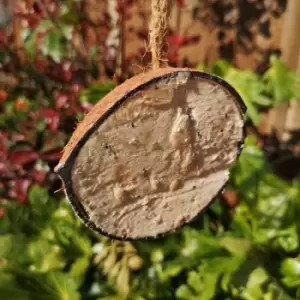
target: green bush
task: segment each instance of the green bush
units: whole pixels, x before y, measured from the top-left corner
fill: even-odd
[[[157,240],[131,243],[110,240],[84,228],[65,200],[58,201],[52,198],[45,189],[38,186],[31,187],[28,196],[30,205],[23,205],[10,201],[5,201],[2,206],[5,213],[0,222],[1,237],[0,246],[1,267],[0,294],[7,299],[114,299],[179,299],[186,300],[199,299],[203,300],[216,299],[295,299],[300,296],[300,260],[298,256],[299,251],[300,213],[300,179],[288,182],[276,176],[266,161],[263,151],[258,148],[254,136],[249,136],[238,163],[233,167],[230,188],[238,192],[239,203],[232,212],[222,201],[216,201],[201,218],[177,233]]]
[[[300,299],[300,179],[285,180],[278,176],[259,144],[256,136],[249,135],[239,160],[231,171],[231,178],[228,190],[234,197],[219,199],[197,220],[174,234],[155,240],[130,243],[110,240],[85,228],[74,214],[61,192],[56,193],[60,183],[53,172],[62,150],[79,119],[98,101],[113,88],[115,83],[109,80],[103,83],[98,67],[103,58],[98,44],[82,52],[73,39],[72,33],[83,33],[88,26],[92,28],[103,25],[94,24],[83,10],[80,1],[51,1],[51,8],[34,1],[32,9],[18,8],[18,18],[29,25],[19,33],[25,49],[13,48],[13,37],[5,37],[0,28],[0,77],[0,259],[0,299],[19,300],[117,300],[121,299],[138,300],[158,299],[199,300],[276,300]],[[287,69],[277,57],[271,57],[269,69],[261,76],[249,71],[242,71],[221,60],[211,67],[197,67],[221,76],[235,87],[247,104],[247,116],[250,129],[259,124],[260,110],[275,106],[294,97],[300,98],[299,77]],[[178,46],[187,40],[174,34],[169,42]],[[108,64],[104,68],[114,68]]]

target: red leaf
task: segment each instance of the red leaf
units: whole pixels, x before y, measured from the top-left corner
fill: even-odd
[[[31,28],[35,28],[40,22],[40,18],[36,15],[32,14],[30,14],[27,19],[29,27]]]
[[[33,172],[32,176],[35,182],[35,183],[40,184],[42,184],[45,180],[47,173],[45,171],[41,170],[39,170],[35,169]]]
[[[179,46],[187,46],[196,43],[200,40],[200,38],[199,36],[195,36],[187,37],[181,36],[177,34],[173,33],[168,37],[168,41],[170,45]]]
[[[177,63],[179,59],[179,55],[177,51],[173,53],[169,53],[168,56],[168,61],[171,63]]]
[[[233,207],[237,205],[238,201],[239,201],[237,193],[234,191],[225,190],[223,194],[223,199],[224,197],[225,202],[229,207]]]
[[[0,218],[4,216],[5,214],[5,209],[2,207],[0,207]]]
[[[68,82],[71,80],[72,76],[71,63],[67,62],[62,63],[64,64],[49,64],[46,72],[49,77],[54,80]]]
[[[67,80],[67,82],[71,80],[72,76],[72,72],[69,70],[63,72],[63,77],[66,82]]]
[[[8,38],[4,32],[4,29],[0,28],[0,44],[6,44],[8,40]]]
[[[49,12],[55,15],[56,15],[58,14],[60,9],[56,3],[54,2],[52,2],[48,4],[48,6]]]
[[[5,132],[1,131],[0,134],[0,160],[3,160],[7,155],[7,145],[6,147],[7,142],[7,138],[8,136],[7,132]]]
[[[0,103],[4,102],[7,98],[7,92],[5,90],[1,89],[0,90]]]
[[[138,30],[137,33],[138,38],[143,39],[147,39],[148,37],[148,32],[145,30]],[[144,47],[143,50],[144,51],[145,51]]]
[[[11,141],[16,142],[23,141],[25,140],[25,136],[23,134],[19,133],[12,133],[11,137]]]
[[[72,77],[71,64],[72,63],[66,62],[65,63],[64,62],[62,66],[63,72],[63,77],[65,81],[70,81]]]
[[[62,154],[62,149],[57,149],[41,154],[41,158],[44,160],[49,161],[56,161],[60,159]]]
[[[9,170],[7,160],[7,144],[6,146],[7,140],[7,133],[5,132],[1,132],[0,130],[0,174],[3,173],[9,172]]]
[[[1,161],[0,162],[0,174],[3,175],[1,174],[5,174],[9,173],[10,170],[9,170],[8,166],[5,162]]]
[[[58,109],[59,109],[65,106],[66,102],[68,101],[68,97],[67,94],[58,92],[56,93],[55,94],[55,108]]]
[[[186,46],[193,44],[198,43],[200,39],[200,36],[189,36],[191,37],[186,37],[184,42],[183,45]]]
[[[35,13],[39,14],[43,12],[43,8],[39,2],[35,2],[34,1],[33,8],[35,12]]]
[[[78,92],[84,88],[84,86],[82,84],[78,83],[74,83],[71,85],[71,89],[73,93],[73,94],[77,94]]]
[[[42,59],[37,59],[36,62],[36,67],[39,72],[44,72],[46,70],[47,66],[47,61]]]
[[[171,45],[181,46],[185,41],[185,37],[179,35],[174,33],[175,34],[171,34],[168,38],[168,43]]]
[[[41,110],[41,112],[40,112],[43,117],[46,118],[46,122],[47,126],[50,131],[57,131],[59,124],[59,119],[60,121],[59,115],[55,110],[51,109],[43,109],[45,110]]]
[[[12,198],[13,198],[22,203],[26,200],[27,196],[27,192],[30,185],[31,185],[31,181],[26,179],[17,179],[10,182],[10,184],[9,196]]]
[[[88,21],[86,20],[82,20],[80,23],[82,29],[88,29],[89,25]]]
[[[93,106],[93,104],[86,102],[85,102],[81,104],[83,105],[82,106],[84,110],[84,113],[88,113],[91,109]]]
[[[37,160],[39,157],[39,155],[35,152],[31,150],[24,150],[20,151],[17,151],[10,153],[8,159],[10,162],[12,164],[16,166],[18,166],[16,165],[22,166],[33,161]]]
[[[184,7],[185,3],[185,0],[176,0],[176,3],[178,7]]]

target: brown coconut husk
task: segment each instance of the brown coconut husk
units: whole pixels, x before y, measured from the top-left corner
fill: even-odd
[[[78,126],[66,147],[56,170],[64,182],[66,194],[77,214],[88,227],[113,238],[130,240],[160,236],[173,231],[197,217],[222,191],[229,178],[229,169],[240,153],[245,135],[244,128],[244,119],[245,107],[238,93],[225,81],[213,75],[188,69],[165,68],[155,70],[133,77],[114,89],[96,105]]]

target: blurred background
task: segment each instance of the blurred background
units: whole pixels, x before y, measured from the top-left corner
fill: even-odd
[[[300,0],[170,0],[171,9],[168,59],[171,66],[186,66],[213,73],[224,78],[236,88],[247,105],[247,135],[246,144],[239,160],[231,171],[231,180],[226,191],[198,220],[176,233],[154,241],[132,242],[114,241],[97,234],[84,227],[65,200],[60,180],[53,171],[68,140],[77,124],[91,108],[116,85],[136,74],[147,71],[152,64],[148,44],[148,27],[150,15],[150,0],[23,0],[0,0],[0,298],[14,300],[77,300],[161,299],[200,300],[281,300],[300,299],[300,75]]]

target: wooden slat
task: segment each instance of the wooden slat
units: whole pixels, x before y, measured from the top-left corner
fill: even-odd
[[[290,103],[290,106],[288,110],[287,115],[285,127],[286,132],[287,131],[299,131],[300,129],[300,99],[292,99]],[[300,50],[299,52],[298,63],[297,74],[300,75]]]
[[[285,14],[284,26],[283,27],[281,47],[282,55],[282,60],[292,72],[297,70],[300,44],[299,34],[300,24],[300,0],[289,0],[287,10]],[[283,103],[278,107],[270,110],[267,124],[266,129],[267,133],[271,133],[274,129],[278,138],[282,140],[286,126],[287,114],[289,107],[287,104]]]

